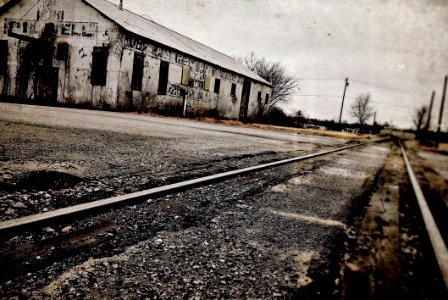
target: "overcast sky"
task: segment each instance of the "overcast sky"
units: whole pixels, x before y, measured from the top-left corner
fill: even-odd
[[[435,129],[438,121],[444,77],[448,72],[448,0],[398,0],[394,1],[324,0],[281,1],[267,0],[123,0],[125,8],[149,18],[167,27],[231,56],[244,56],[251,51],[272,61],[281,61],[299,80],[300,91],[286,107],[288,111],[302,110],[312,117],[338,120],[345,78],[350,78],[342,120],[355,121],[350,115],[350,106],[356,96],[367,92],[371,94],[378,122],[388,122],[400,127],[410,127],[415,109],[429,103],[432,90],[437,91],[433,111],[432,125]],[[443,129],[448,131],[448,106],[444,111]],[[119,0],[109,0],[115,4]]]

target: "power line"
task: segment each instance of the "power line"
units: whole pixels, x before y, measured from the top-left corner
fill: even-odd
[[[407,108],[418,108],[417,106],[407,105],[403,105],[390,103],[373,100],[370,100],[371,102],[385,105],[392,106]],[[338,95],[323,95],[315,94],[317,95],[308,94],[306,95],[297,95],[295,96],[305,97],[309,97],[328,98],[339,98],[342,96]],[[348,96],[346,95],[345,97],[347,98],[356,99],[356,97]]]
[[[419,107],[415,106],[407,105],[394,104],[385,102],[370,100],[371,102],[380,104],[384,104],[384,105],[400,107],[407,108],[412,108],[414,109]]]
[[[308,97],[338,97],[338,98],[341,96],[331,95],[313,95],[309,94],[307,95],[297,95],[295,96]]]
[[[385,85],[383,85],[366,81],[354,79],[350,79],[353,81],[366,85],[368,85],[383,89],[393,90],[401,92],[406,92],[398,88]]]
[[[391,90],[398,92],[407,92],[402,89],[395,87],[385,85],[371,82],[362,80],[356,79],[351,78],[350,80],[358,83],[371,86],[382,89]],[[316,77],[318,78],[297,78],[297,80],[302,81],[335,81],[342,80],[342,78],[320,77],[322,78]]]
[[[27,12],[19,19],[22,19],[35,7],[38,3],[42,1],[43,0],[38,0]]]
[[[299,78],[301,77],[297,78],[297,80],[302,81],[337,81],[342,79],[340,78]]]

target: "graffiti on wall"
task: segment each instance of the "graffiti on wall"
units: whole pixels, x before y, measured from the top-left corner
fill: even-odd
[[[193,81],[193,85],[194,87],[203,89],[205,86],[205,80],[206,74],[204,70],[200,70],[198,71],[190,71],[190,77]]]
[[[92,22],[75,22],[64,21],[55,23],[56,34],[60,36],[64,36],[90,38],[95,38],[98,27],[98,23]],[[45,24],[46,23],[32,20],[26,20],[10,18],[4,18],[4,34],[6,34],[10,29],[14,32],[26,35],[32,36],[39,33],[43,30]]]
[[[185,93],[184,89],[181,85],[172,83],[168,83],[167,92],[168,95],[178,97],[183,97],[184,93]]]
[[[217,100],[217,98],[216,94],[208,92],[203,90],[192,88],[191,87],[188,91],[188,99],[202,102],[209,103]]]
[[[217,95],[200,89],[194,88],[188,88],[187,94],[188,100],[192,100],[202,102],[209,103],[217,100]],[[167,91],[167,95],[182,98],[186,92],[186,88],[183,86],[179,84],[171,83],[172,82],[168,83]]]

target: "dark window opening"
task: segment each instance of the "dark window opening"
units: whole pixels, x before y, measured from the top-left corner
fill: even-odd
[[[133,71],[132,75],[131,88],[133,90],[141,90],[142,88],[142,84],[144,65],[144,55],[141,53],[134,53]]]
[[[23,33],[27,33],[28,31],[28,22],[24,22],[23,25]]]
[[[257,100],[260,104],[262,100],[262,95],[261,91],[259,91],[257,96]]]
[[[234,83],[232,83],[231,87],[231,91],[230,95],[232,96],[236,96],[236,84]]]
[[[166,95],[168,82],[169,64],[168,62],[162,61],[161,60],[159,76],[158,90],[158,94],[161,95]]]
[[[6,40],[0,40],[0,75],[4,75],[7,74],[7,70],[8,54],[8,41]]]
[[[220,90],[220,79],[216,78],[215,77],[214,92],[219,94]]]
[[[265,104],[268,104],[269,102],[269,94],[266,93],[265,102]]]
[[[99,85],[103,86],[106,84],[107,70],[108,48],[106,47],[93,47],[92,63],[91,84],[94,85]]]
[[[56,59],[60,61],[66,61],[68,57],[68,44],[66,43],[59,43],[57,46],[56,55]]]

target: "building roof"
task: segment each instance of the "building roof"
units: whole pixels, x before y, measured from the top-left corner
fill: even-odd
[[[256,74],[234,59],[226,55],[187,37],[165,27],[153,21],[140,16],[125,9],[120,10],[118,6],[105,0],[82,0],[97,10],[106,17],[128,31],[135,34],[188,55],[230,71],[232,71],[261,83],[271,86],[271,84]]]

